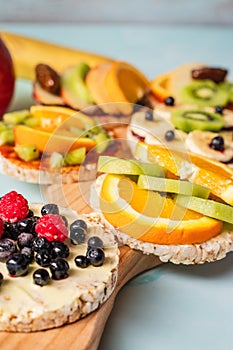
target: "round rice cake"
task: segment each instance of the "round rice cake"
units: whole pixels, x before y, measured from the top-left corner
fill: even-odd
[[[60,214],[66,216],[70,224],[77,219],[82,219],[86,221],[88,228],[87,238],[93,236],[100,236],[104,244],[105,260],[102,266],[96,267],[90,265],[84,269],[79,268],[75,265],[74,258],[78,255],[86,255],[87,244],[74,245],[68,237],[65,243],[70,247],[70,254],[67,260],[70,266],[68,279],[56,280],[51,279],[47,285],[42,287],[38,285],[34,284],[32,275],[35,270],[41,267],[35,262],[29,265],[29,271],[26,276],[18,277],[11,277],[8,273],[5,263],[0,262],[0,270],[4,277],[0,290],[0,331],[25,332],[38,331],[61,326],[65,324],[73,322],[85,316],[96,309],[105,301],[109,298],[115,287],[117,279],[119,256],[118,246],[112,231],[107,229],[100,222],[98,215],[94,214],[79,215],[75,212],[68,209],[64,209],[60,208]],[[30,209],[34,211],[34,215],[40,216],[40,211],[43,204],[30,204]]]

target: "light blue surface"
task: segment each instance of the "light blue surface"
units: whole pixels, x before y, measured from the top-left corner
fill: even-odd
[[[168,264],[146,273],[131,281],[119,294],[114,309],[105,329],[99,350],[157,349],[162,350],[203,350],[232,349],[233,299],[233,270],[232,253],[225,260],[201,266],[176,266]],[[170,69],[181,63],[188,61],[199,61],[229,68],[232,74],[233,64],[233,48],[232,43],[233,29],[212,28],[178,27],[122,26],[38,26],[0,25],[3,29],[22,33],[72,46],[94,51],[128,61],[136,65],[151,78],[157,74]],[[28,195],[30,200],[37,201],[41,196],[39,186],[27,184],[2,176],[0,176],[0,195],[12,188],[22,191]],[[27,84],[17,86],[15,98],[11,108],[26,106],[30,101],[30,89]]]

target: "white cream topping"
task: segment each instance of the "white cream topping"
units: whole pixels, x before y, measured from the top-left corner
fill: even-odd
[[[81,216],[67,209],[63,209],[59,212],[67,217],[69,224],[78,218],[86,220],[88,227],[88,237],[95,235],[100,236],[104,243],[106,257],[103,265],[99,267],[90,266],[85,269],[78,268],[73,261],[76,255],[86,255],[87,244],[79,245],[75,245],[71,244],[69,238],[65,243],[70,247],[70,256],[67,260],[70,266],[69,277],[65,279],[57,281],[51,279],[48,285],[41,287],[33,283],[32,272],[41,267],[35,263],[31,264],[27,275],[20,277],[13,277],[9,276],[5,263],[0,263],[0,270],[5,278],[0,289],[0,329],[6,329],[1,325],[11,322],[12,319],[16,318],[18,322],[26,319],[30,320],[42,315],[47,312],[59,310],[67,306],[69,308],[73,306],[76,308],[84,302],[95,301],[97,306],[104,300],[98,300],[99,296],[103,297],[103,290],[110,286],[113,277],[113,273],[116,272],[118,265],[118,248],[113,233],[97,223],[89,216]],[[36,216],[40,213],[41,205],[36,204],[30,206]]]

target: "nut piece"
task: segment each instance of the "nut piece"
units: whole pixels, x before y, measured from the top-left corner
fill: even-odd
[[[208,67],[203,67],[201,68],[194,69],[191,71],[191,75],[193,79],[203,80],[207,79],[211,80],[216,83],[219,83],[224,81],[227,74],[227,69]]]
[[[39,83],[43,89],[55,95],[60,95],[61,86],[60,85],[60,77],[56,71],[52,69],[49,65],[43,64],[38,64],[35,69],[36,75],[36,79]]]

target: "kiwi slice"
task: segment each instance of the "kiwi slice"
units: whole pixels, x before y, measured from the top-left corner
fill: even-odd
[[[105,151],[105,150],[108,146],[111,139],[109,138],[108,134],[104,132],[101,132],[97,134],[94,138],[96,142],[96,151],[100,153]]]
[[[58,152],[53,152],[50,157],[49,161],[50,167],[51,169],[55,169],[59,168],[60,169],[64,164],[64,158],[62,154]]]
[[[12,124],[15,125],[20,124],[24,122],[26,118],[30,117],[30,111],[26,109],[25,110],[21,110],[7,113],[4,114],[3,117],[4,122],[8,124]]]
[[[229,96],[228,102],[232,104],[233,102],[233,83],[229,82],[222,82],[221,85],[221,87],[225,89],[227,92]]]
[[[7,128],[2,130],[1,132],[0,130],[0,145],[11,144],[15,143],[14,142],[14,138],[13,129],[8,127]]]
[[[153,164],[141,162],[133,160],[124,159],[115,157],[107,156],[100,156],[98,160],[97,170],[100,172],[116,174],[133,175],[146,175],[162,177],[166,174],[163,168],[157,164]]]
[[[14,149],[18,156],[20,158],[25,161],[30,161],[38,159],[40,155],[38,148],[34,145],[17,145],[19,146],[15,146]]]
[[[218,131],[222,129],[224,125],[224,121],[220,114],[199,110],[182,110],[178,109],[171,112],[171,121],[177,129],[180,129],[185,132],[190,132],[194,130],[211,131]]]
[[[176,203],[181,206],[192,210],[215,219],[219,220],[233,224],[233,207],[229,205],[217,202],[213,200],[205,199],[192,196],[191,197],[182,195],[177,195],[176,198]]]
[[[208,106],[215,106],[220,105],[224,106],[228,103],[229,97],[229,92],[225,89],[219,84],[214,83],[213,81],[207,80],[196,80],[191,83],[183,88],[180,92],[179,96],[182,103],[185,104],[197,105],[201,107]]]
[[[23,124],[31,127],[34,127],[39,125],[39,118],[32,116],[27,117],[29,118],[25,118],[25,121],[24,119]]]
[[[80,148],[78,148],[74,150],[67,153],[64,159],[65,166],[66,165],[77,165],[81,164],[84,160],[86,155],[86,148],[84,147]]]
[[[138,179],[138,183],[137,184],[139,188],[155,191],[161,192],[165,192],[188,195],[187,194],[198,197],[204,198],[208,198],[210,193],[210,190],[206,187],[186,181],[182,181],[174,179],[163,178],[140,175]]]

